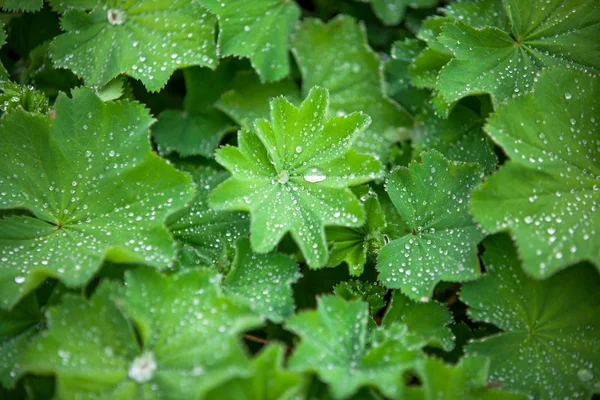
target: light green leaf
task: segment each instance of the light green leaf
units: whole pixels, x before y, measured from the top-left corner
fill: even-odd
[[[400,167],[390,174],[386,187],[391,199],[402,219],[410,225],[412,232],[390,242],[380,252],[377,266],[380,281],[388,288],[400,288],[404,294],[414,300],[426,300],[430,298],[437,283],[441,281],[466,281],[475,279],[481,274],[477,254],[477,245],[484,235],[476,225],[468,211],[469,198],[471,190],[480,180],[482,176],[480,168],[475,165],[447,161],[438,151],[430,151],[422,154],[422,163],[412,162],[408,168]]]
[[[588,260],[600,268],[600,238],[598,234],[600,195],[600,122],[598,116],[598,100],[600,96],[600,80],[574,70],[554,69],[542,73],[533,93],[519,98],[502,107],[491,117],[486,130],[511,159],[495,174],[489,178],[473,193],[472,212],[478,222],[489,232],[509,231],[514,239],[525,270],[529,275],[540,278],[548,276],[579,261]]]
[[[522,269],[510,239],[505,236],[494,236],[484,242],[486,249],[484,256],[487,273],[481,281],[464,284],[460,294],[461,299],[469,305],[469,314],[473,319],[495,324],[504,332],[473,342],[467,346],[467,354],[488,356],[491,360],[491,380],[502,382],[505,388],[521,391],[536,399],[573,399],[590,398],[592,393],[600,393],[600,354],[597,350],[600,346],[600,321],[597,316],[600,309],[600,276],[590,265],[581,265],[566,270],[544,281],[537,281],[527,276]]]
[[[344,115],[362,110],[374,120],[370,127],[356,140],[354,147],[357,151],[372,154],[385,161],[389,151],[390,143],[408,137],[408,132],[402,128],[412,125],[411,116],[396,103],[388,98],[383,88],[383,69],[378,55],[368,46],[364,26],[348,16],[340,16],[333,19],[326,24],[317,19],[306,19],[300,24],[293,40],[293,52],[298,63],[303,77],[303,88],[304,94],[316,84],[330,90],[330,115]]]
[[[55,277],[70,286],[79,286],[88,281],[99,268],[104,259],[119,262],[143,262],[159,268],[166,267],[174,255],[173,243],[163,224],[164,217],[191,199],[194,190],[189,178],[152,153],[148,140],[148,128],[152,120],[144,108],[133,102],[103,102],[89,89],[74,90],[72,100],[61,94],[56,103],[56,118],[52,121],[47,117],[27,113],[19,109],[6,115],[0,128],[0,157],[4,160],[0,166],[0,208],[27,208],[34,216],[14,216],[0,219],[0,305],[5,308],[14,304],[48,277]]]
[[[239,378],[226,383],[211,392],[207,395],[207,399],[263,400],[291,400],[298,399],[298,395],[302,388],[302,379],[299,375],[281,368],[284,360],[284,350],[283,346],[275,344],[269,344],[252,360],[253,376],[246,378]]]
[[[190,247],[198,258],[208,265],[218,265],[230,248],[234,246],[236,241],[248,232],[248,221],[247,214],[239,212],[216,211],[208,207],[208,199],[209,193],[229,176],[225,171],[220,171],[207,167],[201,168],[186,168],[192,175],[197,187],[197,192],[192,202],[182,209],[175,212],[169,216],[166,222],[166,226],[176,240]]]
[[[402,398],[408,400],[526,400],[526,396],[502,391],[488,387],[489,361],[483,357],[465,357],[456,365],[448,365],[436,358],[428,358],[418,365],[415,371],[421,383],[421,387],[407,387]]]
[[[157,91],[163,87],[175,69],[193,65],[215,67],[217,62],[216,47],[214,41],[216,17],[197,2],[185,0],[142,0],[134,2],[126,2],[116,7],[114,1],[106,0],[97,0],[83,3],[77,0],[59,1],[59,10],[68,10],[62,18],[61,25],[66,33],[57,37],[49,47],[54,64],[60,67],[70,69],[85,80],[87,85],[102,86],[119,74],[125,73],[139,80],[151,91]]]
[[[328,256],[324,227],[330,225],[356,227],[364,224],[365,214],[360,203],[348,188],[382,176],[382,164],[372,157],[358,153],[350,148],[356,138],[369,124],[370,118],[360,112],[327,119],[329,98],[327,90],[320,88],[313,88],[298,110],[284,98],[278,98],[271,102],[271,122],[257,119],[253,130],[244,129],[238,133],[239,147],[225,146],[217,151],[216,160],[232,173],[232,177],[217,187],[212,193],[210,199],[211,207],[220,210],[241,210],[251,212],[251,243],[254,251],[264,253],[272,250],[288,231],[300,248],[309,266],[316,268],[326,264]]]
[[[218,282],[214,275],[207,270],[195,269],[167,277],[153,270],[144,268],[126,274],[126,286],[119,286],[113,283],[104,283],[89,301],[72,295],[65,296],[62,304],[47,311],[48,329],[31,344],[23,358],[23,371],[42,375],[55,374],[57,378],[57,398],[154,399],[202,398],[207,391],[232,378],[247,375],[249,371],[249,363],[238,338],[243,331],[255,327],[260,323],[247,309],[238,307],[219,293]]]
[[[290,318],[286,324],[286,328],[301,336],[301,342],[296,348],[289,361],[290,370],[316,372],[321,379],[330,385],[330,391],[334,398],[341,399],[348,397],[355,393],[363,386],[377,387],[386,396],[393,397],[397,395],[399,390],[398,384],[404,371],[410,368],[420,356],[419,348],[422,343],[409,336],[405,326],[394,324],[387,332],[377,328],[369,317],[367,304],[360,301],[347,302],[332,296],[326,296],[319,299],[317,310],[301,312]]]
[[[299,105],[302,101],[299,89],[291,78],[286,78],[280,81],[271,83],[261,83],[256,74],[251,71],[239,71],[235,76],[231,89],[223,94],[215,106],[222,111],[244,128],[251,128],[255,120],[261,118],[269,118],[270,110],[270,102],[278,96],[285,96],[293,105]]]
[[[355,188],[353,191],[362,203],[365,209],[366,221],[364,225],[356,228],[346,227],[331,227],[326,229],[326,236],[328,241],[332,243],[328,265],[335,266],[343,262],[347,264],[351,275],[357,276],[362,274],[364,266],[367,261],[367,253],[370,252],[377,254],[386,241],[382,232],[386,226],[385,218],[375,192],[366,185]]]
[[[382,324],[384,327],[388,327],[395,323],[405,324],[409,332],[422,338],[428,345],[441,348],[449,352],[454,346],[454,337],[451,331],[447,326],[452,322],[452,316],[445,305],[437,302],[417,303],[411,300],[400,292],[401,291],[395,290],[392,299],[384,317]]]
[[[489,92],[495,105],[532,90],[537,75],[542,69],[553,66],[568,66],[588,72],[600,72],[600,52],[597,42],[598,31],[597,27],[600,22],[600,4],[595,0],[550,0],[542,7],[532,7],[530,0],[505,0],[503,9],[510,21],[510,29],[500,26],[489,26],[481,29],[459,22],[443,25],[439,41],[450,49],[456,57],[440,72],[437,88],[448,103],[452,103],[465,96]]]
[[[7,11],[21,11],[32,12],[37,11],[41,9],[43,4],[43,0],[0,0],[0,7]]]
[[[128,83],[127,82],[125,77],[121,76],[111,80],[104,86],[96,90],[96,95],[103,101],[111,101],[116,100],[122,97],[125,92]]]
[[[289,47],[289,37],[296,22],[300,16],[300,7],[292,0],[201,0],[210,10],[218,16],[220,29],[218,45],[221,56],[231,55],[248,57],[263,82],[280,80],[288,75],[290,70],[288,51]]]
[[[449,160],[474,163],[480,166],[486,173],[490,173],[497,168],[498,160],[495,154],[493,142],[488,138],[483,129],[484,118],[465,106],[457,105],[447,119],[443,119],[435,115],[431,108],[423,108],[423,114],[417,118],[416,126],[413,132],[413,143],[416,151],[420,153],[426,150],[436,150],[443,154]]]
[[[440,71],[451,59],[453,55],[445,46],[437,40],[443,26],[447,23],[453,21],[449,17],[433,16],[424,20],[419,31],[417,33],[417,37],[427,43],[427,47],[414,57],[409,68],[412,82],[415,86],[425,88],[435,88],[438,75]]]
[[[0,309],[0,386],[12,389],[17,381],[17,376],[21,355],[35,334],[37,334],[42,317],[36,296],[32,294],[27,296],[10,311]]]
[[[230,271],[223,283],[224,291],[234,298],[246,305],[258,314],[269,319],[274,322],[279,323],[288,318],[294,311],[294,302],[291,287],[300,277],[297,264],[286,255],[277,253],[261,254],[253,253],[248,240],[245,239],[238,241],[236,255]]]
[[[215,150],[225,135],[236,130],[235,124],[220,111],[214,109],[204,113],[197,113],[178,110],[165,110],[159,115],[157,123],[152,126],[152,134],[157,144],[158,151],[162,154],[167,154],[175,152],[182,156],[201,155],[208,158],[212,157]]]

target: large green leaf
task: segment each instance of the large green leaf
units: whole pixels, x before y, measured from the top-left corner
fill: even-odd
[[[422,153],[422,163],[412,162],[408,168],[401,167],[392,172],[388,179],[386,187],[392,201],[403,220],[408,223],[412,231],[390,242],[380,252],[377,266],[380,281],[386,286],[392,288],[400,288],[404,294],[414,300],[427,300],[432,296],[435,285],[441,281],[466,281],[475,279],[481,274],[477,254],[477,245],[484,236],[473,220],[468,211],[470,192],[482,177],[481,169],[473,164],[450,162],[436,151]]]
[[[287,256],[279,253],[261,254],[253,253],[248,240],[245,239],[238,241],[236,255],[230,271],[223,283],[224,289],[229,295],[246,305],[260,315],[265,317],[274,322],[281,322],[294,313],[294,303],[292,295],[291,284],[295,283],[300,277],[296,263]]]
[[[487,272],[486,276],[480,281],[464,284],[459,297],[470,306],[469,314],[472,318],[497,325],[504,332],[473,342],[467,346],[467,353],[489,356],[491,360],[491,380],[503,382],[503,387],[521,391],[537,399],[573,399],[590,398],[592,393],[600,393],[600,321],[597,316],[600,311],[600,276],[590,265],[581,265],[566,270],[544,281],[537,281],[524,274],[510,239],[505,236],[494,236],[484,242],[486,249],[484,256]]]
[[[600,119],[598,113],[600,94],[600,80],[574,70],[554,69],[542,73],[533,93],[515,100],[502,107],[491,117],[486,130],[495,141],[501,146],[511,159],[473,194],[472,213],[487,231],[494,232],[508,229],[515,240],[526,272],[533,277],[546,277],[576,262],[588,260],[600,268],[600,237],[597,232],[600,225],[600,150]]]
[[[163,225],[165,216],[192,199],[193,187],[188,176],[179,172],[151,152],[148,140],[148,128],[152,121],[146,110],[138,104],[129,102],[104,103],[89,89],[74,90],[72,100],[61,94],[56,103],[56,119],[30,114],[20,109],[6,115],[0,128],[0,193],[0,208],[26,208],[33,214],[0,219],[0,306],[11,306],[48,277],[56,277],[70,286],[78,286],[89,280],[105,259],[123,262],[143,262],[156,267],[166,267],[174,255],[172,240]]]
[[[489,360],[483,357],[468,357],[463,359],[456,365],[447,365],[435,358],[428,358],[417,365],[415,371],[421,383],[421,387],[406,387],[402,399],[411,400],[524,400],[528,398],[523,395],[504,392],[488,387],[488,376],[490,368]]]
[[[330,390],[334,398],[339,399],[346,398],[357,392],[362,387],[367,386],[379,388],[386,396],[395,397],[398,393],[402,373],[412,366],[419,357],[421,342],[408,334],[405,326],[396,324],[390,327],[388,332],[377,328],[369,317],[367,304],[361,301],[346,302],[333,296],[326,296],[319,299],[317,310],[298,313],[288,320],[285,327],[301,336],[301,341],[289,361],[289,368],[293,370],[316,372],[322,380],[330,385]]]
[[[348,187],[382,176],[382,164],[372,157],[358,153],[350,148],[356,138],[369,124],[370,118],[360,112],[327,119],[329,100],[327,89],[313,88],[298,110],[282,96],[271,102],[271,122],[264,120],[256,120],[254,130],[244,129],[238,133],[238,147],[227,146],[217,150],[216,160],[232,173],[232,177],[217,187],[211,194],[210,205],[216,209],[249,211],[251,215],[251,242],[253,250],[262,253],[271,251],[286,233],[290,232],[311,267],[323,266],[327,262],[328,254],[324,226],[329,225],[356,227],[364,223],[365,216],[362,206]]]
[[[245,378],[240,378],[227,382],[211,392],[207,395],[207,399],[263,400],[297,400],[302,389],[302,378],[297,374],[283,369],[282,366],[284,358],[284,350],[283,346],[275,344],[268,344],[252,361],[253,372],[252,376]]]
[[[354,148],[361,152],[369,153],[386,160],[390,143],[406,137],[407,133],[403,128],[412,125],[411,116],[396,103],[388,98],[383,89],[383,75],[381,61],[376,53],[368,46],[364,26],[348,16],[338,16],[327,23],[314,19],[307,19],[300,24],[293,40],[293,52],[301,70],[303,79],[303,89],[305,93],[316,84],[330,90],[330,113],[334,115],[344,115],[362,110],[372,118],[373,123],[355,142]]]
[[[444,25],[439,41],[450,49],[456,57],[440,72],[437,87],[445,100],[451,103],[471,94],[490,93],[493,103],[498,104],[521,94],[531,91],[537,75],[542,69],[557,65],[568,66],[589,72],[600,72],[600,49],[597,42],[600,20],[600,3],[595,0],[548,0],[543,7],[533,6],[529,0],[503,0],[504,7],[496,7],[508,17],[510,27],[498,26],[489,26],[479,29],[460,21]],[[485,13],[480,9],[479,14]]]
[[[209,193],[219,184],[223,182],[229,175],[226,171],[218,171],[209,167],[201,167],[199,168],[186,168],[192,175],[197,186],[197,191],[195,197],[186,207],[175,212],[168,217],[166,223],[168,229],[177,240],[192,249],[196,259],[201,260],[203,264],[218,265],[228,253],[228,249],[233,247],[240,237],[247,234],[249,226],[247,214],[239,212],[217,211],[210,208],[208,204]]]
[[[47,314],[49,328],[32,343],[23,358],[22,371],[45,375],[55,374],[57,379],[57,398],[146,399],[166,399],[203,398],[206,392],[232,378],[247,375],[249,371],[249,363],[238,339],[240,333],[257,325],[259,321],[247,309],[239,307],[219,294],[217,278],[210,272],[196,268],[167,278],[154,270],[143,268],[127,274],[125,287],[107,282],[88,300],[70,295],[64,297],[62,304],[49,310]]]
[[[422,303],[413,301],[396,289],[390,302],[382,323],[383,326],[391,326],[394,322],[405,324],[410,332],[419,336],[430,346],[439,347],[449,352],[454,346],[454,338],[451,330],[446,326],[452,322],[452,317],[446,305],[435,302]]]
[[[50,50],[55,65],[70,69],[85,80],[87,85],[102,86],[118,74],[125,73],[141,81],[150,91],[161,90],[175,69],[191,65],[215,67],[217,62],[216,46],[214,41],[216,17],[196,1],[180,0],[144,0],[124,2],[109,0],[80,1],[76,0],[63,0],[54,2],[59,10],[66,11],[60,23],[66,33],[57,37],[51,44]]]
[[[289,51],[289,37],[300,15],[300,7],[292,0],[200,0],[214,13],[218,16],[220,29],[218,42],[221,55],[231,55],[248,57],[253,66],[263,81],[274,81],[279,80],[288,75],[290,70],[288,51]]]
[[[332,243],[328,264],[334,266],[344,262],[348,265],[350,274],[356,276],[362,274],[369,250],[376,254],[386,242],[382,232],[386,226],[385,218],[376,194],[368,185],[358,187],[353,190],[365,208],[366,220],[363,226],[354,228],[348,227],[331,227],[326,230],[327,240]]]

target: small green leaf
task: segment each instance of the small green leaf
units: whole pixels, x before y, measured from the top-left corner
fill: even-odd
[[[489,178],[473,193],[472,212],[478,222],[489,232],[509,231],[515,240],[524,269],[529,275],[540,278],[548,276],[579,261],[588,260],[600,268],[600,238],[598,231],[600,216],[597,209],[600,204],[600,123],[596,106],[600,97],[600,80],[575,70],[553,69],[542,73],[533,93],[519,98],[503,106],[490,118],[486,130],[511,159],[495,174]]]
[[[39,327],[39,322],[43,319],[36,296],[33,294],[27,296],[10,311],[0,309],[0,345],[0,385],[9,388],[14,388],[18,378],[17,373],[19,369],[19,365],[22,354],[34,335],[38,333]]]
[[[448,365],[436,358],[428,358],[419,364],[415,371],[421,383],[421,387],[407,387],[402,398],[408,400],[526,400],[526,396],[502,391],[488,387],[489,361],[483,357],[468,357],[463,359],[456,365]]]
[[[209,271],[196,269],[166,277],[153,270],[144,268],[126,274],[126,286],[104,283],[89,300],[69,295],[65,296],[62,304],[47,311],[48,329],[31,344],[23,358],[23,371],[42,375],[55,374],[57,378],[57,398],[96,398],[125,399],[201,398],[210,390],[228,380],[249,373],[249,363],[237,337],[245,330],[256,326],[260,323],[248,310],[237,306],[220,295],[216,279]],[[134,329],[139,334],[139,344]]]
[[[294,312],[294,302],[291,287],[300,277],[297,265],[286,255],[277,253],[261,254],[252,253],[248,239],[238,240],[236,255],[230,271],[223,283],[224,290],[233,298],[237,299],[260,315],[265,317],[276,323],[284,321]]]
[[[480,168],[473,164],[449,162],[438,151],[430,151],[422,154],[422,163],[412,162],[408,168],[400,167],[390,174],[386,187],[391,199],[402,219],[408,223],[413,232],[390,242],[380,252],[377,266],[380,281],[388,288],[400,288],[404,294],[414,300],[426,300],[430,298],[437,283],[441,281],[464,281],[476,279],[481,274],[477,254],[477,245],[484,235],[476,225],[468,211],[469,199],[471,190],[480,180],[482,176]]]
[[[220,171],[207,167],[200,168],[186,168],[192,175],[197,187],[196,195],[189,205],[184,208],[173,213],[167,218],[166,226],[176,240],[191,247],[198,258],[208,265],[217,265],[228,252],[228,248],[233,247],[239,238],[247,234],[249,225],[247,215],[240,212],[216,211],[208,207],[208,195],[219,184],[226,180],[229,175],[226,171]]]
[[[99,268],[104,259],[120,262],[143,262],[156,267],[166,267],[174,255],[173,243],[163,224],[164,217],[191,199],[194,190],[189,178],[152,153],[148,140],[148,128],[152,121],[146,110],[138,104],[130,102],[103,102],[88,88],[73,91],[73,100],[61,94],[56,103],[56,117],[52,122],[48,117],[30,114],[18,108],[4,116],[0,132],[0,158],[7,161],[0,164],[0,192],[5,193],[0,199],[0,208],[27,208],[34,216],[14,216],[0,219],[0,307],[11,306],[37,286],[47,277],[58,278],[69,286],[78,286],[88,281]]]
[[[216,160],[232,173],[232,177],[217,187],[212,193],[210,199],[211,207],[220,210],[238,210],[251,212],[251,243],[254,251],[264,253],[272,250],[286,233],[290,232],[310,266],[314,268],[325,265],[328,255],[324,226],[329,225],[356,227],[364,224],[364,211],[360,203],[348,188],[382,176],[382,165],[372,157],[358,153],[350,148],[356,138],[369,124],[370,118],[360,112],[327,119],[329,98],[327,90],[315,87],[298,109],[282,97],[271,102],[271,122],[264,120],[256,120],[254,130],[243,129],[238,135],[239,147],[225,146],[217,151]]]
[[[454,346],[454,337],[451,330],[446,326],[452,322],[452,316],[445,305],[437,302],[417,303],[411,300],[400,292],[401,291],[395,290],[391,302],[387,310],[382,323],[385,328],[397,322],[406,325],[409,332],[422,338],[428,345],[441,348],[449,352]]]
[[[244,128],[251,128],[255,120],[261,118],[269,118],[270,108],[269,104],[275,98],[279,96],[285,96],[293,105],[299,105],[302,101],[299,89],[292,79],[286,78],[280,81],[271,83],[261,83],[256,74],[251,71],[239,71],[235,76],[230,90],[224,93],[215,106],[222,111]]]
[[[460,294],[461,299],[469,305],[469,314],[473,319],[495,324],[504,332],[475,341],[467,346],[467,354],[488,356],[491,360],[491,380],[502,382],[505,388],[521,391],[537,399],[573,399],[590,398],[592,393],[600,393],[600,354],[597,350],[600,346],[600,321],[597,316],[600,305],[600,276],[590,265],[581,265],[566,270],[544,281],[537,281],[527,276],[522,269],[510,239],[505,236],[494,236],[483,242],[486,249],[484,256],[487,272],[482,280],[464,284]]]
[[[215,150],[225,135],[236,130],[236,126],[228,117],[218,110],[214,109],[204,113],[198,113],[176,110],[165,110],[159,115],[157,123],[152,126],[152,134],[157,144],[158,151],[162,154],[168,154],[174,151],[183,156],[201,155],[208,158],[212,157]]]
[[[0,0],[0,7],[7,11],[21,11],[32,12],[37,11],[41,9],[43,5],[43,0]]]
[[[284,359],[284,350],[283,346],[275,344],[269,344],[252,360],[253,373],[251,377],[235,379],[226,383],[209,393],[206,398],[211,399],[260,400],[290,400],[299,399],[298,396],[302,388],[302,378],[297,374],[283,369],[282,366]]]
[[[597,26],[600,21],[600,3],[592,0],[571,0],[566,3],[562,0],[551,0],[543,7],[532,7],[530,0],[505,0],[501,11],[510,19],[510,28],[503,26],[489,26],[479,29],[460,21],[443,26],[439,41],[450,49],[456,57],[440,72],[437,87],[445,100],[450,103],[472,94],[489,93],[495,105],[532,90],[537,75],[542,69],[554,66],[567,66],[589,72],[600,72],[600,51],[597,45]],[[486,14],[480,10],[479,14]]]
[[[386,25],[396,25],[401,22],[404,17],[408,7],[413,8],[431,8],[436,6],[439,2],[439,0],[362,0],[370,2],[374,12],[379,19]]]
[[[300,24],[293,40],[293,52],[302,73],[304,94],[316,84],[330,90],[330,113],[337,116],[362,111],[369,115],[374,122],[356,141],[354,147],[357,151],[372,154],[383,160],[387,159],[390,143],[407,137],[407,133],[403,128],[412,125],[412,117],[395,102],[389,99],[383,89],[383,69],[378,55],[368,46],[364,26],[348,16],[340,16],[333,19],[326,24],[317,19],[306,19]]]
[[[163,87],[175,69],[191,65],[215,67],[217,62],[216,47],[214,41],[216,17],[197,2],[190,2],[186,0],[144,0],[123,3],[117,7],[113,1],[101,0],[83,2],[76,0],[61,0],[58,9],[62,11],[67,10],[61,21],[61,26],[66,32],[55,39],[49,47],[54,64],[60,67],[70,69],[85,80],[87,85],[102,86],[121,73],[125,73],[139,80],[151,91],[157,91]]]
[[[201,0],[207,7],[218,16],[220,29],[218,45],[222,56],[231,55],[248,57],[263,82],[280,80],[288,75],[290,70],[288,53],[289,47],[289,37],[293,28],[300,16],[300,7],[292,0]]]
[[[22,110],[30,113],[43,114],[47,113],[49,109],[49,103],[46,97],[32,87],[20,85],[9,81],[0,81],[0,107],[3,113],[2,116],[3,116],[15,109],[22,109]]]
[[[403,372],[413,366],[420,354],[419,349],[422,343],[409,336],[405,326],[394,324],[387,332],[377,328],[369,317],[367,304],[360,301],[347,302],[332,296],[326,296],[319,299],[317,310],[301,312],[290,318],[286,324],[286,328],[301,336],[301,341],[289,361],[290,370],[316,372],[321,379],[330,385],[330,390],[334,398],[341,399],[348,397],[357,392],[361,387],[368,386],[380,389],[385,396],[395,397],[399,390],[398,384]]]
[[[335,266],[343,262],[347,264],[351,275],[357,276],[363,273],[364,266],[367,261],[367,252],[371,252],[376,255],[384,244],[385,240],[382,231],[386,226],[384,215],[377,198],[377,194],[366,185],[364,186],[356,187],[353,191],[362,203],[365,209],[366,221],[364,225],[356,228],[346,227],[331,227],[326,229],[327,240],[332,243],[328,265]]]
[[[369,282],[354,280],[342,282],[334,286],[334,294],[339,298],[346,301],[350,301],[361,300],[367,303],[369,307],[369,312],[372,317],[379,311],[386,306],[386,302],[384,298],[387,292],[385,288]]]
[[[436,150],[443,154],[449,160],[474,163],[482,167],[485,172],[489,174],[497,168],[498,160],[495,154],[493,142],[488,138],[483,129],[484,118],[468,108],[459,104],[453,108],[452,114],[446,119],[439,118],[430,108],[426,107],[418,118],[413,134],[413,141],[416,152],[420,153],[426,150]]]
[[[109,81],[107,84],[96,90],[96,95],[103,101],[113,101],[118,99],[122,97],[125,91],[127,85],[127,81],[124,77],[120,76]]]

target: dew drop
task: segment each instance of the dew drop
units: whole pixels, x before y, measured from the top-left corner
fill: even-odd
[[[110,24],[115,25],[120,25],[124,23],[126,19],[126,12],[118,9],[110,8],[107,13],[107,18]]]
[[[141,383],[146,382],[152,379],[153,373],[156,370],[157,366],[154,356],[151,352],[145,352],[140,356],[135,358],[129,367],[128,376],[135,381]]]
[[[282,170],[277,176],[277,181],[282,184],[286,184],[289,180],[289,172],[286,170]]]
[[[25,277],[21,276],[16,276],[14,279],[15,283],[20,284],[21,284],[25,281]]]
[[[303,176],[306,181],[312,183],[316,183],[324,181],[326,179],[326,175],[322,172],[316,168],[312,168],[305,172],[304,176]]]
[[[590,370],[583,368],[577,372],[577,376],[581,382],[587,382],[593,379],[593,374]]]

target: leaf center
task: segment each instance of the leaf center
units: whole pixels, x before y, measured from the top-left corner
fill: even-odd
[[[130,365],[128,372],[128,376],[132,379],[139,383],[148,382],[153,376],[153,372],[156,370],[157,366],[153,353],[149,352],[145,352],[140,356],[135,358]]]
[[[286,170],[282,170],[277,176],[276,178],[278,182],[282,184],[286,184],[289,180],[290,176],[288,171]]]
[[[126,20],[127,15],[125,11],[117,9],[112,8],[108,10],[107,15],[108,20],[110,24],[115,25],[119,25],[123,24]]]

